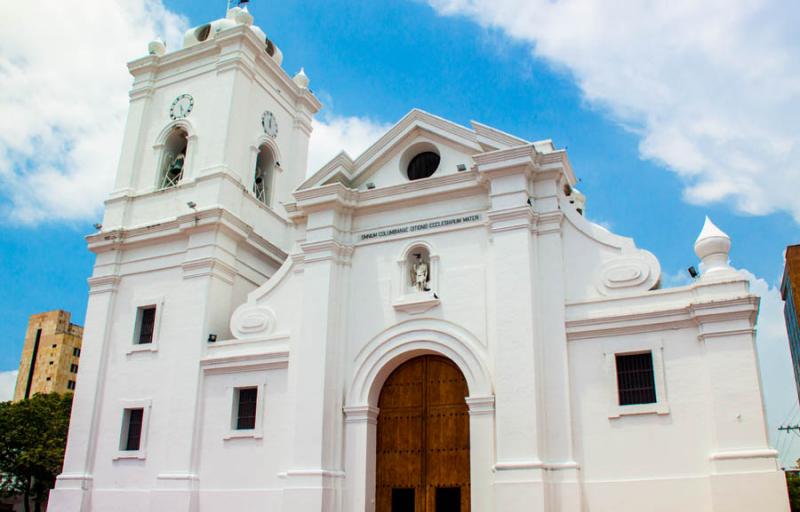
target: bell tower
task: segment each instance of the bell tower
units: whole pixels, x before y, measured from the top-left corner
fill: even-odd
[[[195,202],[198,210],[218,206],[251,224],[256,233],[286,250],[279,222],[287,216],[281,204],[292,201],[291,193],[304,179],[312,117],[322,106],[308,88],[309,80],[302,70],[292,78],[282,68],[282,52],[253,21],[246,9],[236,7],[229,10],[225,18],[190,29],[185,34],[183,48],[169,53],[159,40],[149,44],[149,56],[128,63],[134,82],[130,95],[130,106],[115,186],[107,205],[103,224],[106,230],[132,227],[187,213],[186,203]]]
[[[134,81],[114,189],[106,203],[101,230],[86,239],[97,258],[90,284],[82,355],[64,466],[47,510],[68,512],[100,510],[192,510],[196,502],[198,422],[203,409],[197,398],[203,382],[198,376],[215,342],[230,338],[229,320],[234,308],[245,301],[246,295],[269,279],[287,257],[294,237],[284,206],[305,176],[312,117],[322,106],[308,88],[309,80],[302,70],[292,78],[282,69],[282,51],[256,26],[247,10],[236,7],[228,11],[226,17],[186,31],[182,48],[169,52],[160,41],[151,42],[146,56],[128,63]]]

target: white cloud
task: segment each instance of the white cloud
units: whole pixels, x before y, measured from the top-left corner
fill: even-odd
[[[308,166],[308,174],[313,174],[344,149],[352,158],[356,158],[392,126],[366,118],[329,115],[324,115],[313,123],[313,131],[310,142]]]
[[[127,107],[127,92],[132,81],[124,64],[129,60],[146,54],[148,42],[157,37],[165,38],[170,48],[176,48],[187,21],[165,9],[160,0],[108,0],[104,2],[66,2],[62,0],[41,0],[33,6],[11,1],[0,3],[0,45],[3,55],[0,65],[0,183],[3,199],[0,210],[11,222],[34,223],[46,220],[89,219],[98,212],[114,179]]]
[[[17,370],[13,370],[11,371],[4,371],[0,372],[0,402],[7,401],[13,399],[16,384],[17,374]]]
[[[124,63],[146,53],[147,43],[157,37],[167,39],[169,49],[178,47],[187,24],[185,19],[167,10],[159,0],[110,0],[102,3],[44,0],[36,4],[36,16],[22,4],[11,2],[0,3],[0,43],[4,56],[0,63],[0,163],[0,211],[8,222],[33,224],[48,220],[90,219],[97,215],[113,183],[127,110],[127,93],[132,82]],[[309,158],[309,169],[312,173],[343,149],[355,157],[389,127],[367,118],[327,115],[314,122]]]
[[[761,296],[761,303],[758,323],[757,346],[765,405],[769,427],[769,433],[772,445],[780,449],[782,464],[787,467],[794,466],[795,462],[800,456],[800,443],[794,443],[795,438],[794,434],[776,431],[778,426],[793,419],[790,411],[798,411],[798,397],[796,388],[783,313],[783,302],[778,288],[772,287],[763,279],[758,278],[748,271],[742,271],[751,282],[751,292]]]
[[[736,209],[755,215],[785,209],[800,222],[800,203],[793,197],[800,186],[800,131],[796,129],[800,111],[800,40],[796,35],[800,3],[784,0],[759,0],[736,2],[725,0],[694,0],[623,2],[593,0],[427,0],[442,15],[464,15],[487,27],[501,30],[510,37],[531,44],[533,54],[572,74],[586,99],[641,136],[640,151],[643,157],[661,162],[686,179],[685,197],[691,202],[730,201]]]

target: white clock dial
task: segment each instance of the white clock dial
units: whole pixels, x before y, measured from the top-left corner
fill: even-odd
[[[173,101],[169,111],[171,119],[175,120],[187,117],[193,108],[194,101],[192,96],[188,94],[184,94],[179,96]]]
[[[262,117],[262,126],[265,133],[271,137],[276,137],[278,133],[278,124],[276,119],[273,113],[269,111],[265,111]]]

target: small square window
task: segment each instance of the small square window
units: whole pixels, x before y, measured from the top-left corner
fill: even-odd
[[[139,451],[141,448],[141,443],[144,412],[144,408],[133,408],[131,409],[125,409],[123,420],[123,428],[121,440],[121,451]]]
[[[616,359],[619,406],[656,403],[657,399],[653,366],[652,352],[634,354],[617,354]]]
[[[53,361],[49,361],[49,365],[53,365],[55,363]]]
[[[78,371],[78,365],[76,364],[71,364],[70,368],[70,372],[73,373],[77,373]]]
[[[46,381],[50,382],[48,381],[51,381],[51,377],[47,377],[46,380]]]
[[[57,348],[57,344],[53,344],[52,347],[53,349]]]
[[[156,306],[147,306],[138,308],[137,315],[137,326],[134,340],[136,344],[148,344],[153,343],[156,317]]]
[[[235,430],[253,430],[256,426],[256,418],[258,394],[257,388],[253,387],[251,388],[240,388],[236,390],[237,397],[236,404],[236,415]]]
[[[67,389],[70,390],[74,390],[76,386],[76,382],[72,380],[69,380],[67,383]]]
[[[81,352],[80,348],[73,348],[73,356],[76,357],[80,357]]]

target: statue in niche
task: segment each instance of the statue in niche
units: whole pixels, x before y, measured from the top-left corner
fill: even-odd
[[[416,259],[412,266],[411,273],[411,282],[415,289],[419,292],[429,291],[428,283],[429,281],[429,265],[422,258],[422,254],[416,252],[414,255]]]

